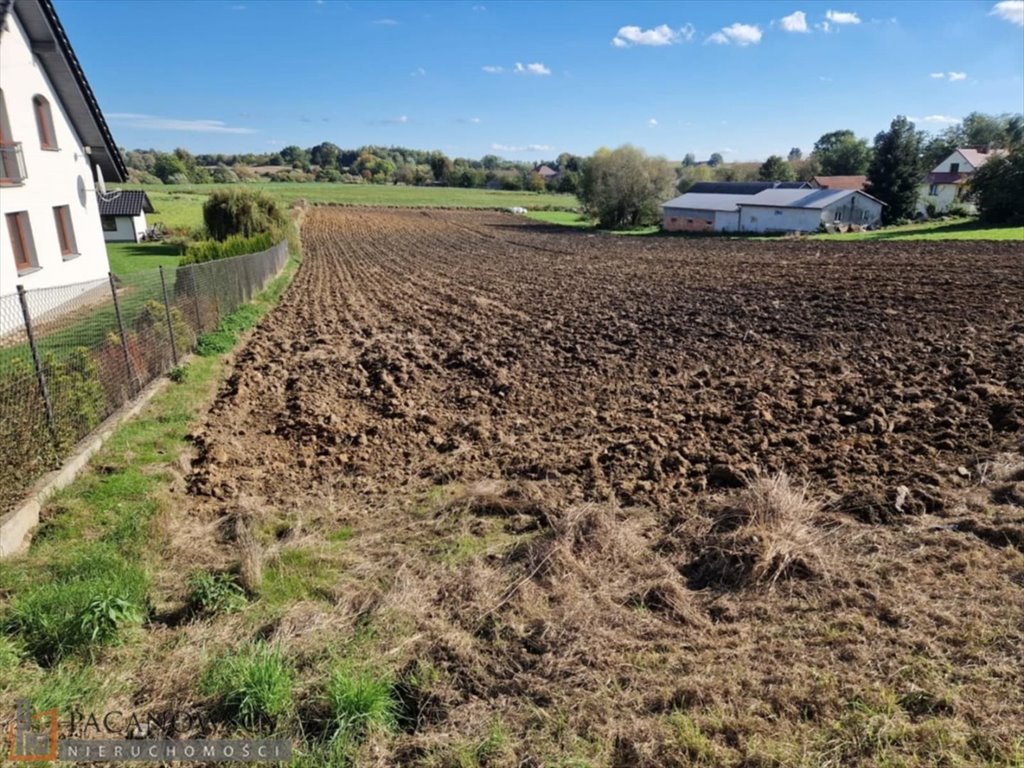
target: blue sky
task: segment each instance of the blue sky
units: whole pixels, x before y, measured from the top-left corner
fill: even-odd
[[[563,151],[589,155],[595,148],[629,142],[676,160],[693,151],[700,159],[717,150],[732,160],[757,159],[798,146],[806,152],[821,133],[847,127],[870,139],[898,113],[916,118],[920,127],[936,131],[971,111],[1024,112],[1024,0],[936,0],[912,2],[550,2],[344,2],[340,0],[211,0],[165,1],[55,0],[55,5],[118,142],[126,147],[187,148],[195,152],[269,151],[292,143],[307,147],[326,139],[339,145],[396,144],[472,157],[492,153],[513,159],[551,158]]]

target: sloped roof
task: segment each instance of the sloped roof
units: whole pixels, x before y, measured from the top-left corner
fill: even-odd
[[[688,193],[709,194],[753,195],[765,190],[776,188],[787,189],[805,189],[811,187],[807,182],[787,182],[755,181],[753,182],[696,182],[688,189]]]
[[[548,177],[557,175],[557,172],[549,166],[545,164],[546,165],[542,165],[535,169],[535,173],[536,172],[543,177]]]
[[[854,195],[859,194],[881,204],[879,200],[866,193],[859,190],[835,189],[816,189],[808,190],[774,189],[767,190],[741,202],[742,206],[803,208],[808,209],[821,209]]]
[[[53,86],[74,129],[84,145],[90,148],[92,161],[99,165],[108,180],[123,182],[127,177],[127,169],[84,73],[50,0],[3,0],[0,4],[0,30],[9,10],[13,7],[13,11],[30,42],[33,53],[39,61]]]
[[[867,179],[866,175],[838,175],[836,176],[814,176],[812,180],[821,188],[835,189],[858,190],[863,191],[866,187],[867,183]]]
[[[688,192],[663,204],[662,208],[689,209],[715,211],[736,212],[740,203],[751,200],[751,194],[721,194]]]
[[[100,216],[136,216],[143,212],[150,213],[154,210],[146,192],[142,190],[124,190],[113,193],[106,195],[97,194]]]
[[[987,152],[983,152],[973,148],[958,148],[957,150],[974,168],[979,168],[984,165],[987,161],[995,157],[999,157],[1008,153],[1003,149],[994,149]]]

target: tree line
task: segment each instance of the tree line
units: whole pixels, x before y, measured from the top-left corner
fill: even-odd
[[[213,154],[193,154],[182,147],[168,153],[155,150],[122,150],[132,182],[155,184],[225,184],[263,180],[287,182],[318,182],[429,185],[575,193],[583,158],[566,152],[542,164],[510,161],[489,153],[480,159],[452,158],[437,150],[428,151],[399,147],[366,146],[355,149],[343,149],[329,141],[307,148],[292,145],[271,153]],[[554,178],[546,179],[536,171],[545,164],[557,173]],[[254,168],[264,169],[280,168],[269,173],[257,173]]]

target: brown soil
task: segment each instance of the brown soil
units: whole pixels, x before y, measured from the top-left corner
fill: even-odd
[[[988,479],[985,462],[1024,450],[1024,264],[1019,244],[619,238],[551,229],[506,214],[345,208],[314,210],[303,227],[305,261],[282,303],[257,329],[196,438],[189,523],[234,519],[239,503],[259,510],[282,531],[267,559],[292,546],[315,551],[341,525],[354,529],[316,610],[335,617],[327,634],[287,609],[274,636],[304,653],[316,653],[370,625],[378,632],[366,651],[401,678],[407,728],[398,735],[373,737],[363,750],[366,764],[440,763],[498,722],[511,739],[491,763],[535,765],[576,758],[597,765],[871,765],[893,759],[927,766],[942,758],[1007,764],[1024,753],[1024,564],[1021,478]],[[795,553],[769,583],[705,577],[721,497],[759,477],[783,472],[805,484],[817,510],[797,525],[816,552]],[[229,532],[210,563],[235,557]],[[760,538],[744,528],[745,547]]]

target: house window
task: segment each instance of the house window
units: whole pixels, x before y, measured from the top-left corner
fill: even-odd
[[[101,218],[101,222],[102,230],[106,232],[113,232],[117,230],[117,224],[115,216],[103,215]]]
[[[773,215],[780,216],[782,215],[782,211],[780,210],[775,210]]]
[[[38,267],[32,235],[27,212],[22,212],[10,213],[6,215],[6,220],[11,242],[16,266],[19,273]]]
[[[58,149],[54,128],[51,109],[48,101],[42,95],[35,95],[33,99],[34,110],[36,118],[41,148],[48,150],[54,150]]]
[[[950,166],[950,173],[958,173],[959,171],[960,164],[958,163],[951,163]]]
[[[939,192],[939,185],[934,183],[930,185],[929,196],[938,196]]]
[[[77,246],[74,235],[69,206],[58,206],[53,208],[55,223],[62,255],[66,257],[78,255]]]
[[[841,209],[837,209],[834,213],[834,221],[842,221],[842,211]]]

